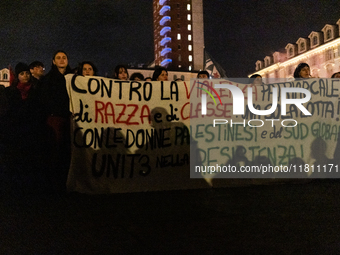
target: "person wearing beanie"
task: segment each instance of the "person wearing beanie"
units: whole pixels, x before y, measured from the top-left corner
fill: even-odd
[[[310,73],[310,68],[308,64],[306,63],[300,63],[296,68],[294,72],[294,78],[297,79],[304,79],[311,78]]]
[[[20,62],[15,67],[15,78],[9,87],[6,87],[1,95],[0,102],[0,142],[6,149],[6,168],[10,170],[12,174],[19,173],[21,179],[25,178],[33,182],[39,173],[38,172],[43,169],[43,165],[41,157],[44,150],[45,133],[44,116],[42,110],[43,108],[40,101],[39,94],[36,84],[32,81],[30,71],[27,64]]]
[[[27,99],[29,90],[30,90],[32,85],[31,80],[31,76],[28,65],[20,62],[20,63],[17,64],[15,68],[15,79],[13,82],[12,86],[14,86],[20,91],[22,99],[23,100]]]

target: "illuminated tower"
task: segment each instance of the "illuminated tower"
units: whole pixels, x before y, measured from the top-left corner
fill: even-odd
[[[197,71],[203,69],[204,53],[203,11],[203,7],[202,0],[153,0],[153,12],[154,34],[154,47],[155,65],[163,66],[171,70],[191,71],[195,70]]]

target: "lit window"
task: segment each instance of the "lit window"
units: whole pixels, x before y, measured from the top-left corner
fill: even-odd
[[[292,66],[288,66],[288,74],[292,74],[293,72],[293,67]]]
[[[188,55],[190,56],[188,57],[190,62],[192,62],[192,55]]]
[[[189,13],[187,16],[187,20],[191,21],[189,20],[191,20],[191,15]]]
[[[192,66],[189,66],[189,71],[193,70],[192,69]]]
[[[187,4],[187,9],[189,12],[191,8],[190,4]]]
[[[331,60],[332,59],[333,51],[332,49],[328,49],[327,51],[326,49],[326,61]]]
[[[303,41],[300,46],[300,50],[302,51],[305,50],[305,45]]]
[[[318,64],[317,63],[317,55],[313,55],[315,56],[312,56],[311,60],[311,64],[314,65]]]
[[[293,56],[293,48],[290,48],[289,51],[289,56]]]
[[[180,40],[181,38],[181,34],[178,33],[177,36],[177,40]]]
[[[192,40],[192,36],[190,35],[188,35],[188,41],[191,41]]]
[[[181,65],[178,65],[178,68],[181,68]]]
[[[191,24],[188,24],[188,31],[191,31]]]
[[[191,51],[192,51],[192,45],[188,45],[188,50]]]

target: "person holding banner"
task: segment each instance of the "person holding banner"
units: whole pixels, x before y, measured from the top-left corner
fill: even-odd
[[[129,78],[129,76],[126,66],[122,65],[118,65],[115,67],[114,74],[114,79],[124,80],[128,80]]]
[[[294,72],[294,78],[297,79],[306,79],[311,78],[310,72],[310,68],[308,64],[306,63],[300,63],[296,68]]]
[[[163,67],[157,67],[154,72],[153,74],[152,81],[168,81],[168,74],[167,70]]]
[[[47,149],[51,155],[49,164],[50,168],[50,177],[56,191],[62,193],[66,191],[66,182],[70,160],[70,122],[69,99],[66,87],[66,81],[64,75],[71,73],[72,71],[68,63],[68,57],[65,51],[59,50],[54,53],[52,60],[52,66],[50,72],[45,77],[43,81],[42,92],[44,108],[45,108],[46,120],[49,130],[49,147]]]

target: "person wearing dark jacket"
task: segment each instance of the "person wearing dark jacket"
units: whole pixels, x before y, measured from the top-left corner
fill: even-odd
[[[71,151],[70,146],[70,122],[69,99],[66,86],[66,82],[64,75],[71,73],[71,69],[68,63],[68,56],[64,51],[58,50],[53,56],[51,69],[47,75],[44,78],[42,82],[42,99],[44,106],[46,117],[46,122],[50,130],[49,141],[49,149],[51,154],[50,161],[50,173],[51,177],[55,182],[55,188],[57,192],[62,192],[66,191],[66,183],[68,170],[70,162],[70,155]]]
[[[10,86],[5,88],[0,97],[0,142],[4,150],[5,168],[11,176],[11,179],[17,181],[20,179],[26,183],[31,182],[36,178],[40,178],[43,171],[43,157],[45,137],[45,132],[46,128],[44,120],[43,108],[41,104],[39,90],[37,84],[33,82],[28,65],[23,63],[18,63],[15,68],[15,78]],[[17,185],[22,188],[22,183]]]

